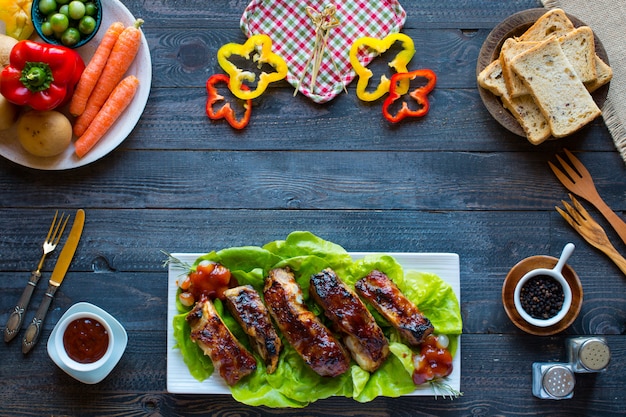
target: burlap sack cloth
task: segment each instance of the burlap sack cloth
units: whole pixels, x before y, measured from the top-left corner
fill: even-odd
[[[584,22],[596,33],[606,50],[610,65],[613,71],[613,75],[606,101],[602,109],[603,117],[617,148],[626,163],[626,32],[624,22],[626,18],[626,2],[619,0],[541,0],[546,8],[560,8]]]

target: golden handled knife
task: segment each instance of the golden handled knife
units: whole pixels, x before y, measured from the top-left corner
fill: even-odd
[[[32,321],[26,330],[22,345],[22,352],[25,354],[29,352],[38,340],[42,329],[42,325],[50,305],[55,293],[62,282],[65,276],[80,240],[84,224],[85,216],[84,210],[80,209],[77,212],[69,235],[60,254],[50,279],[48,288]]]

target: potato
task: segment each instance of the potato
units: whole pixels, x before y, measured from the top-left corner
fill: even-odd
[[[9,64],[9,59],[10,53],[13,47],[18,41],[11,37],[0,33],[0,69],[3,68]]]
[[[70,145],[72,137],[72,127],[68,117],[57,111],[42,111],[30,110],[19,117],[17,124],[18,138],[23,148],[28,152],[36,156],[46,157],[58,155],[62,152]]]
[[[8,129],[13,125],[16,120],[19,108],[18,106],[8,101],[5,97],[0,94],[0,131],[3,130]]]

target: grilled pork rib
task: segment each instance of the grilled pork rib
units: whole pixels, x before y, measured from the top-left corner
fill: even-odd
[[[313,313],[306,308],[303,299],[302,291],[296,282],[293,273],[288,269],[279,268],[270,271],[265,283],[264,293],[265,301],[271,314],[283,335],[309,367],[321,376],[338,376],[349,370],[350,358],[347,352],[331,333]]]
[[[356,292],[374,306],[374,308],[396,328],[397,328],[403,338],[412,346],[416,346],[423,342],[426,337],[433,332],[433,327],[431,323],[420,311],[417,306],[404,296],[395,284],[382,272],[374,270],[355,284]]]
[[[345,283],[341,281],[333,270],[329,268],[312,276],[310,280],[310,291],[312,298],[324,309],[325,314],[344,335],[344,343],[354,359],[361,368],[369,372],[375,371],[385,360],[389,353],[389,344],[382,331],[367,308],[355,293]]]
[[[245,286],[240,286],[226,290],[224,294],[227,307],[249,337],[251,343],[257,352],[263,359],[266,365],[266,371],[269,375],[274,372],[278,364],[279,356],[282,347],[282,343],[273,326],[271,320],[269,313],[262,301],[260,296],[252,286],[247,285]]]
[[[224,379],[228,385],[232,386],[256,369],[256,361],[253,355],[245,349],[233,335],[220,318],[212,302],[204,296],[185,317],[191,328],[191,338],[204,352],[212,361],[215,368]]]

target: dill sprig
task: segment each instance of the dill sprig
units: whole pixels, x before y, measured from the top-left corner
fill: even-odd
[[[171,254],[163,250],[160,251],[167,256],[163,263],[163,267],[169,267],[171,264],[175,269],[180,269],[184,271],[184,273],[188,273],[194,270],[193,266],[188,263],[177,258]]]
[[[451,400],[459,397],[464,395],[463,393],[455,389],[450,385],[441,379],[438,379],[430,381],[431,388],[432,388],[436,399],[439,394],[444,398],[449,397]]]

